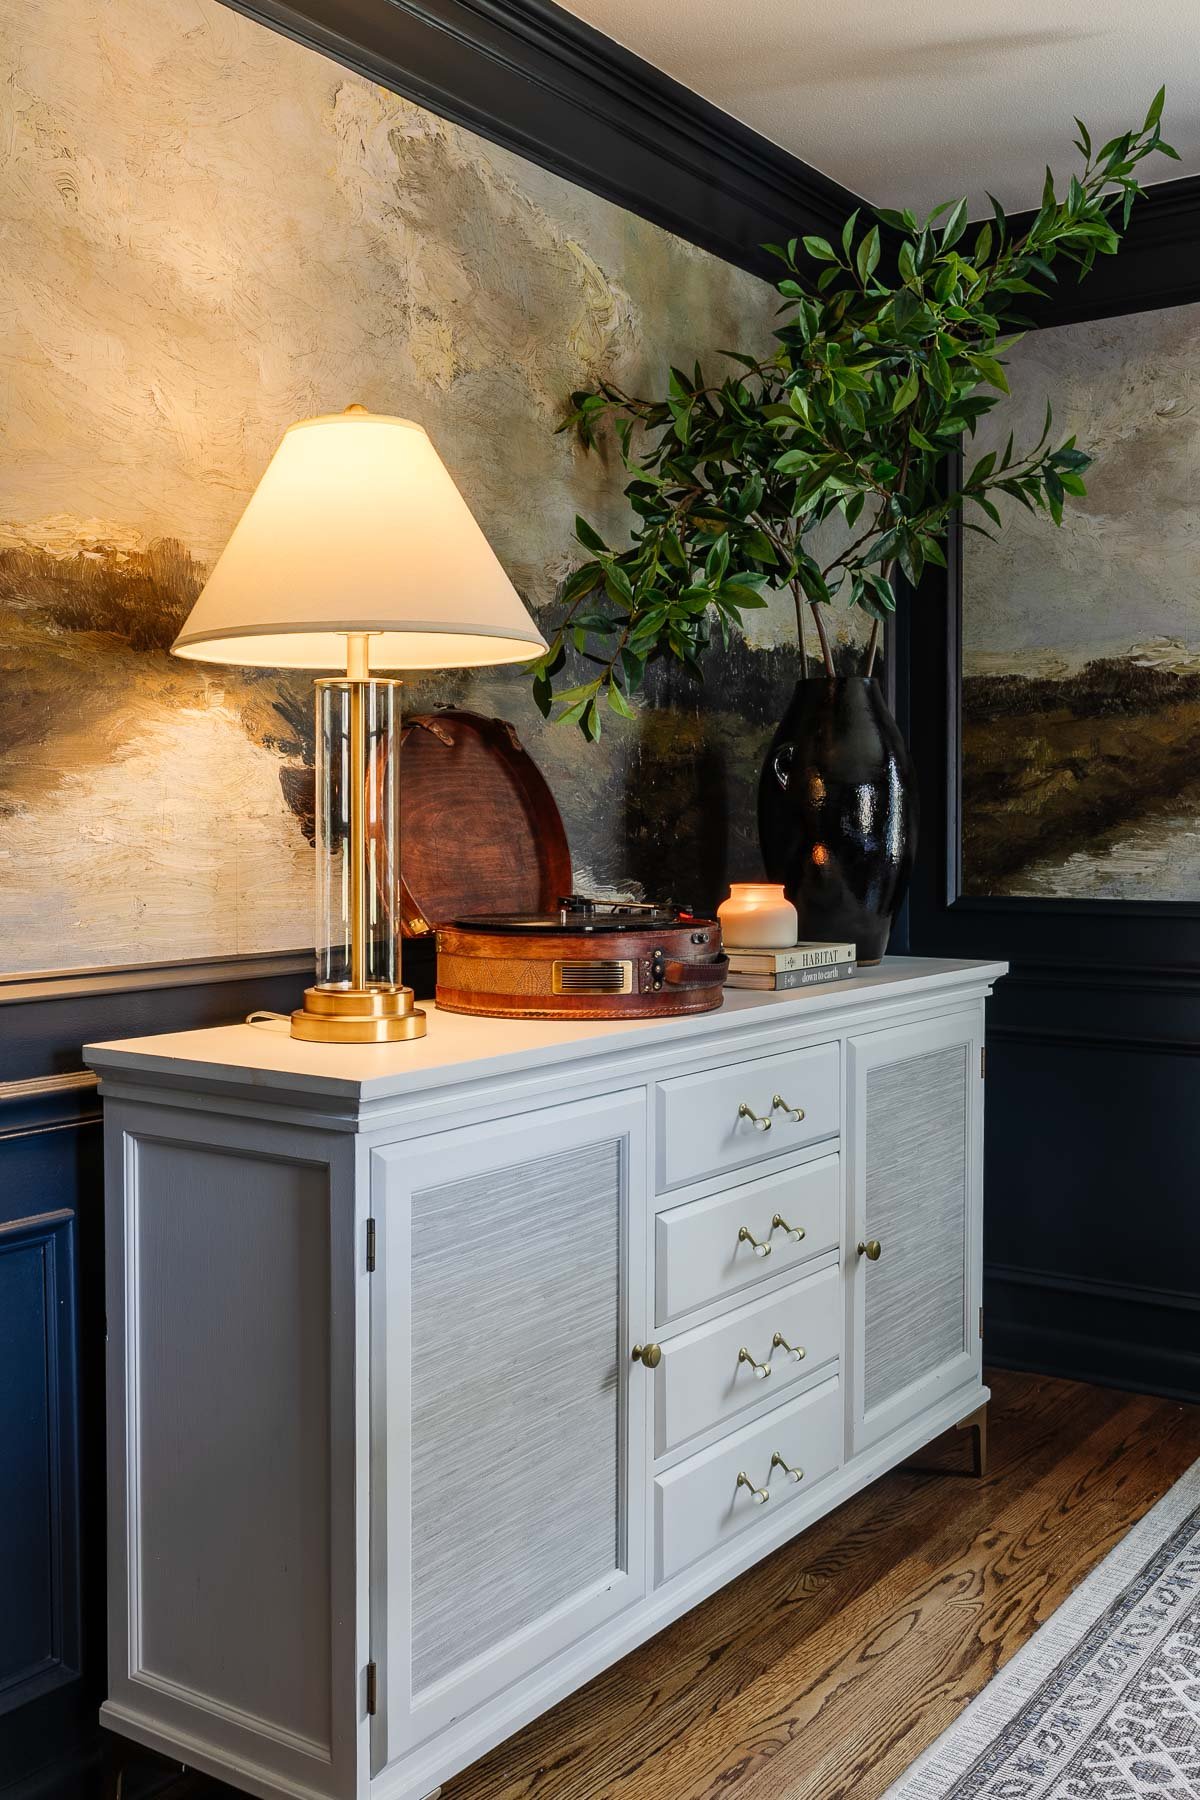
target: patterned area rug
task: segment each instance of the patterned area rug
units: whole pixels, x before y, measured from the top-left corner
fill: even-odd
[[[884,1800],[1200,1800],[1200,1466],[1199,1461],[1113,1550],[920,1760],[889,1791]]]

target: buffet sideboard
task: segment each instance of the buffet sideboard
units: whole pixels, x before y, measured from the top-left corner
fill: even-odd
[[[509,1022],[431,1012],[427,1039],[387,1048],[315,1046],[251,1024],[90,1046],[106,1102],[110,1681],[102,1720],[113,1729],[259,1796],[420,1800],[485,1751],[987,1400],[980,1350],[984,1002],[1005,964],[892,959],[853,980],[786,994],[730,992],[716,1014],[638,1022]]]

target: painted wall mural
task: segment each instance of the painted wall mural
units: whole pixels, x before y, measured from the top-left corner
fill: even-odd
[[[287,424],[353,401],[422,420],[528,604],[544,609],[571,563],[574,514],[620,529],[619,470],[554,434],[566,394],[608,372],[635,390],[669,363],[727,345],[768,340],[774,296],[761,282],[206,0],[46,0],[0,20],[0,155],[4,159],[0,316],[5,352],[0,457],[0,973],[134,964],[294,948],[311,942],[310,847],[304,835],[304,767],[311,753],[309,678],[189,665],[170,658],[167,647]],[[659,678],[636,724],[588,752],[574,733],[542,725],[518,671],[414,679],[409,710],[449,701],[510,717],[546,772],[568,823],[580,886],[712,901],[730,876],[758,871],[751,803],[756,763],[796,672],[786,604],[758,617],[754,641],[711,663],[707,689]]]
[[[1200,407],[1200,305],[1189,305],[1033,333],[1013,351],[1015,400],[996,410],[985,450],[1015,426],[1018,442],[1037,437],[1047,394],[1061,435],[1073,431],[1098,460],[1087,475],[1088,497],[1070,502],[1061,532],[1011,506],[1003,537],[993,544],[968,533],[963,580],[963,872],[966,893],[1091,900],[1192,901],[1200,899]]]

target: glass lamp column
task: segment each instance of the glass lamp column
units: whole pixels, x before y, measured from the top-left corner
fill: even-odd
[[[412,990],[402,985],[400,957],[400,812],[399,807],[400,681],[370,679],[368,634],[347,634],[347,676],[316,681],[316,983],[305,991],[303,1007],[292,1014],[291,1036],[315,1042],[378,1043],[421,1037],[426,1031],[425,1013],[414,1006]]]

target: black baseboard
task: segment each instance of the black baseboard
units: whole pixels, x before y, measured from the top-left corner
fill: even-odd
[[[1045,1271],[995,1266],[985,1269],[985,1357],[994,1365],[1164,1396],[1184,1402],[1200,1402],[1200,1296],[1176,1291],[1092,1280]]]

